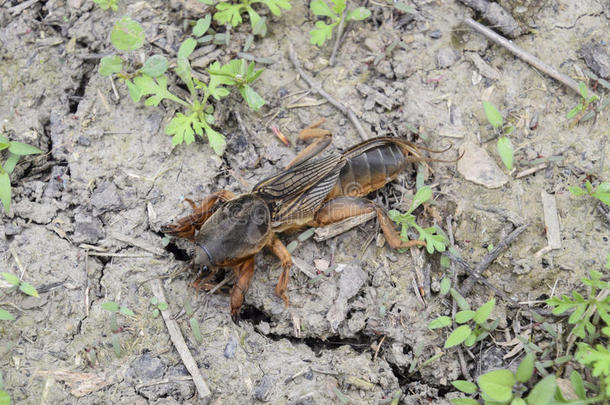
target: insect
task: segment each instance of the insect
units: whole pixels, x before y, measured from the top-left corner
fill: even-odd
[[[288,304],[286,292],[292,260],[290,254],[278,237],[278,233],[307,226],[317,227],[334,223],[350,217],[375,212],[388,244],[393,248],[403,248],[417,245],[425,246],[425,242],[417,240],[402,241],[399,235],[382,207],[364,197],[395,179],[409,163],[435,160],[422,156],[420,149],[429,150],[402,139],[394,137],[380,137],[367,140],[352,147],[340,154],[334,153],[324,156],[319,155],[332,141],[328,131],[316,128],[316,123],[301,133],[301,139],[317,137],[316,141],[303,150],[283,171],[260,182],[249,193],[237,195],[227,190],[220,190],[208,196],[198,205],[187,199],[193,210],[192,214],[162,228],[163,233],[191,240],[196,246],[194,263],[205,268],[233,268],[237,278],[230,294],[230,313],[236,320],[254,273],[254,256],[266,246],[280,259],[283,269],[274,292]]]

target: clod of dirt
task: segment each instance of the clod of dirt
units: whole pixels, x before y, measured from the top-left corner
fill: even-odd
[[[103,228],[103,225],[100,219],[86,212],[76,212],[74,217],[75,223],[75,230],[72,238],[75,243],[85,243],[94,244],[105,237],[105,232]]]
[[[440,69],[447,68],[451,66],[460,59],[460,54],[454,50],[450,48],[441,48],[437,54],[437,67]]]
[[[98,211],[103,212],[118,209],[122,207],[122,202],[120,197],[118,193],[117,187],[111,182],[105,182],[96,188],[91,197],[91,203]]]
[[[347,313],[347,301],[359,292],[359,290],[366,280],[368,275],[358,266],[353,265],[349,265],[344,268],[341,274],[338,285],[339,289],[338,296],[329,310],[326,316],[327,320],[330,322],[332,330],[335,331],[341,322],[344,320]]]
[[[507,182],[508,178],[500,169],[484,148],[478,146],[471,142],[467,142],[460,147],[460,153],[464,153],[462,157],[458,162],[457,167],[458,171],[465,179],[484,186],[488,188],[499,188]]]
[[[163,376],[165,367],[162,361],[158,357],[154,357],[148,352],[133,360],[125,376],[129,380],[137,380],[142,382],[158,380]]]
[[[597,75],[605,79],[610,79],[610,55],[607,44],[605,46],[600,43],[590,43],[585,45],[580,49],[580,53],[591,70]]]
[[[13,206],[15,215],[25,219],[28,219],[38,224],[46,224],[50,222],[57,213],[57,207],[52,202],[38,203],[23,199]]]

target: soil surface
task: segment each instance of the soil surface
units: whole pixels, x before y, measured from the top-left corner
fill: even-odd
[[[450,161],[465,152],[460,164],[432,162],[420,172],[435,192],[433,203],[417,212],[420,224],[439,226],[454,237],[454,247],[473,267],[520,224],[530,225],[482,274],[511,300],[533,303],[571,290],[590,269],[602,269],[608,249],[608,220],[596,199],[571,197],[567,186],[609,180],[609,111],[571,128],[565,114],[580,102],[579,95],[468,28],[462,20],[479,15],[458,1],[409,1],[414,12],[405,14],[388,1],[358,1],[374,12],[368,20],[348,23],[334,66],[329,65],[332,41],[319,48],[308,43],[316,19],[305,1],[292,0],[292,9],[276,17],[260,6],[269,23],[267,37],[255,39],[248,53],[265,61],[265,71],[254,86],[267,102],[258,114],[233,95],[216,104],[216,128],[227,137],[225,155],[216,156],[205,140],[173,148],[164,128],[177,106],[163,103],[156,109],[132,102],[123,84],[97,74],[99,59],[113,51],[108,36],[116,19],[128,14],[143,25],[148,43],[132,57],[140,61],[157,52],[174,59],[179,45],[190,33],[190,24],[211,10],[196,0],[120,1],[119,12],[103,11],[89,0],[0,1],[0,121],[3,136],[39,147],[45,154],[23,158],[11,176],[13,188],[11,211],[0,218],[0,270],[19,275],[38,289],[39,299],[3,287],[0,302],[17,320],[0,323],[0,365],[4,386],[15,403],[114,403],[145,404],[200,403],[196,389],[170,339],[162,317],[153,316],[151,279],[162,278],[168,304],[212,393],[211,404],[269,403],[277,404],[386,403],[445,403],[459,395],[449,382],[463,377],[455,348],[428,365],[423,362],[442,351],[447,332],[426,328],[431,319],[452,313],[449,297],[439,295],[439,282],[445,273],[453,270],[461,282],[466,276],[461,267],[442,268],[439,254],[428,255],[424,250],[396,251],[386,246],[375,219],[327,241],[301,241],[293,255],[288,308],[273,292],[281,270],[277,258],[265,250],[256,257],[256,272],[238,325],[231,320],[226,293],[207,294],[192,288],[197,272],[188,265],[194,249],[187,241],[167,241],[159,228],[190,212],[184,198],[198,200],[220,188],[242,193],[286,165],[305,144],[297,139],[301,129],[323,117],[334,138],[332,147],[340,151],[362,140],[347,117],[308,87],[287,56],[292,43],[303,68],[330,94],[353,110],[369,136],[403,136],[431,149],[453,148],[437,156]],[[578,81],[588,81],[587,71],[602,75],[608,67],[610,6],[604,0],[567,1],[502,2],[517,19],[523,32],[513,43]],[[529,323],[530,317],[485,286],[477,283],[467,297],[474,307],[496,295],[497,304],[493,317],[500,320],[498,338],[508,342],[515,336],[515,322]],[[464,360],[471,378],[498,367],[514,367],[525,353],[504,357],[512,349],[485,339]],[[482,99],[494,103],[515,130],[509,135],[515,150],[515,169],[509,174],[498,156],[495,137],[483,113]],[[417,169],[411,167],[394,182],[369,197],[389,209],[407,210],[415,190]],[[233,30],[229,45],[210,45],[197,56],[226,63],[242,50],[252,28],[244,24]],[[543,198],[555,199],[560,228],[560,248],[548,250]],[[110,300],[132,310],[135,316],[118,316],[119,333],[112,333],[111,313],[101,307]],[[292,142],[287,147],[275,136],[270,127],[275,124]],[[197,319],[203,340],[197,343],[188,320]],[[285,245],[297,238],[299,232],[280,236]],[[195,311],[190,317],[183,311],[187,302]],[[417,284],[423,285],[424,299],[419,298]],[[116,356],[113,341],[120,346],[120,358]]]

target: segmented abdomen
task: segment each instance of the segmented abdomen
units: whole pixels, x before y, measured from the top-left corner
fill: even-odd
[[[404,167],[406,163],[405,155],[399,146],[391,142],[385,142],[359,153],[349,153],[335,185],[327,197],[330,199],[339,196],[364,196],[375,190],[380,188],[397,177],[400,172]]]

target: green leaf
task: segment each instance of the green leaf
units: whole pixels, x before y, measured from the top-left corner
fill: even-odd
[[[566,118],[569,120],[576,116],[579,113],[584,109],[584,106],[581,104],[579,104],[571,110],[566,114]]]
[[[428,186],[424,186],[417,190],[410,207],[408,213],[410,213],[422,204],[428,201],[432,198],[432,189]]]
[[[341,15],[344,11],[346,7],[346,0],[332,0],[334,4],[332,8],[332,11],[338,15]]]
[[[168,309],[168,304],[166,302],[162,302],[160,303],[159,303],[157,307],[158,307],[158,309],[163,311]]]
[[[451,399],[450,402],[455,405],[479,405],[479,402],[471,398],[457,398],[455,399]]]
[[[525,400],[521,399],[523,398],[516,397],[510,402],[510,405],[527,405],[525,401]]]
[[[603,203],[610,206],[610,192],[601,192],[598,190],[596,190],[596,191],[592,193],[592,196],[598,199]]]
[[[535,357],[532,353],[528,353],[523,359],[517,369],[516,376],[517,381],[524,383],[530,380],[533,374]]]
[[[415,11],[415,9],[401,2],[396,2],[395,1],[394,6],[396,9],[405,13],[414,13]]]
[[[9,157],[7,159],[2,167],[6,173],[11,174],[16,166],[17,163],[20,158],[20,155],[18,155],[10,153]]]
[[[526,399],[527,404],[532,405],[546,405],[551,403],[555,395],[556,387],[557,389],[555,377],[553,374],[550,374],[537,383],[530,392]]]
[[[478,383],[481,391],[491,399],[495,401],[507,402],[511,400],[512,396],[512,388],[515,382],[516,382],[514,374],[509,370],[502,369],[498,370],[495,370],[482,375],[478,379]]]
[[[491,299],[491,300],[487,302],[479,308],[476,310],[476,314],[473,318],[474,322],[480,325],[482,324],[489,319],[490,315],[494,308],[495,304],[495,299]]]
[[[456,302],[458,306],[461,310],[471,310],[470,306],[466,300],[458,291],[451,287],[450,292],[450,293],[453,298]]]
[[[2,272],[1,274],[5,280],[13,286],[18,286],[21,282],[19,278],[15,275],[11,273],[6,272]]]
[[[19,286],[19,289],[24,293],[30,296],[37,297],[38,299],[39,295],[36,289],[30,284],[26,282],[22,282]]]
[[[31,145],[24,143],[12,141],[10,142],[9,151],[14,154],[19,155],[24,155],[39,154],[43,152],[41,150]]]
[[[454,330],[448,337],[444,345],[444,348],[448,348],[453,347],[460,344],[465,341],[472,332],[471,328],[467,325],[462,325]]]
[[[194,318],[191,318],[189,321],[190,326],[194,336],[197,342],[200,343],[203,341],[198,321]]]
[[[497,146],[498,152],[506,168],[510,171],[513,167],[513,156],[514,152],[512,144],[509,138],[503,136],[498,139]]]
[[[218,132],[207,126],[206,125],[205,129],[210,145],[217,155],[221,156],[223,154],[226,144],[224,136]]]
[[[462,324],[467,322],[472,319],[475,315],[475,312],[471,310],[463,310],[465,311],[460,311],[456,313],[455,319],[457,323]]]
[[[585,83],[581,81],[580,83],[579,81],[579,91],[582,98],[586,100],[587,99],[588,91],[587,87]]]
[[[348,12],[348,13],[346,17],[346,21],[360,21],[370,17],[371,13],[371,11],[364,7],[360,7]]]
[[[144,44],[145,36],[142,26],[137,22],[133,20],[130,17],[126,16],[116,22],[111,32],[111,41],[115,48],[122,51],[131,51],[139,48]]]
[[[181,113],[177,113],[166,126],[165,131],[167,135],[173,136],[172,143],[175,146],[183,143],[190,144],[194,141],[194,131],[192,127],[193,122],[196,120],[196,113],[193,113],[188,116]]]
[[[193,99],[196,98],[197,93],[195,89],[194,83],[192,77],[192,72],[190,64],[188,59],[184,57],[178,57],[175,72],[181,79],[186,85]]]
[[[193,33],[196,37],[200,37],[205,34],[208,30],[210,26],[211,22],[211,16],[212,15],[208,14],[202,19],[198,19],[192,31]]]
[[[327,41],[325,40],[330,40],[332,36],[332,30],[335,24],[328,25],[321,21],[318,21],[314,24],[317,28],[310,31],[310,43],[314,45],[321,46]]]
[[[10,405],[11,401],[9,393],[3,390],[0,390],[0,405]]]
[[[466,347],[470,347],[474,345],[479,339],[478,340],[479,336],[474,332],[473,332],[465,339],[463,343]]]
[[[247,103],[253,110],[257,111],[263,106],[265,102],[263,98],[254,90],[250,86],[246,85],[239,88],[240,92],[243,98]]]
[[[105,56],[101,59],[100,64],[98,69],[98,73],[102,76],[111,76],[114,74],[119,73],[122,69],[123,61],[121,57],[117,55],[108,55],[110,56]]]
[[[451,287],[451,280],[448,278],[450,277],[445,277],[441,280],[440,285],[440,294],[442,295],[446,295],[449,291]]]
[[[15,317],[9,312],[3,309],[0,309],[0,320],[5,321],[10,321],[15,319]]]
[[[177,57],[178,58],[184,58],[188,59],[194,50],[197,44],[196,40],[192,38],[187,38],[181,45],[178,52]]]
[[[105,302],[101,305],[102,309],[112,312],[115,312],[119,310],[119,305],[116,303],[112,301],[109,301]]]
[[[574,370],[571,374],[570,377],[571,384],[574,391],[577,396],[581,399],[585,399],[586,398],[586,394],[584,384],[582,377],[578,372]]]
[[[447,316],[441,316],[433,320],[428,324],[428,328],[432,330],[444,327],[451,325],[451,318]]]
[[[121,306],[119,310],[120,313],[127,316],[135,316],[135,313],[130,309],[126,307]]]
[[[140,71],[145,74],[149,76],[154,78],[160,76],[166,72],[168,68],[168,60],[162,55],[154,55],[147,59]]]
[[[571,186],[569,187],[568,188],[570,193],[574,196],[581,196],[587,194],[586,191],[579,187],[575,186]]]
[[[221,2],[215,6],[218,11],[213,16],[214,20],[223,25],[229,24],[233,27],[238,26],[242,21],[241,12],[243,7],[245,10],[245,6],[241,4],[234,5],[226,2]]]
[[[459,390],[467,394],[472,394],[476,392],[477,392],[477,388],[476,384],[473,383],[468,381],[462,380],[456,380],[451,382],[452,385]]]
[[[335,20],[340,19],[329,7],[324,0],[312,0],[310,4],[310,8],[313,13],[318,16],[325,16]],[[341,14],[343,11],[341,9]]]
[[[5,213],[8,214],[10,209],[11,195],[11,186],[9,177],[7,172],[3,172],[5,173],[0,173],[0,200],[4,207]]]
[[[592,195],[593,189],[592,185],[589,180],[586,180],[585,184],[587,192]]]
[[[503,124],[503,120],[502,116],[495,106],[491,103],[487,101],[482,101],[483,105],[485,114],[487,119],[492,126],[497,129],[501,128]]]

